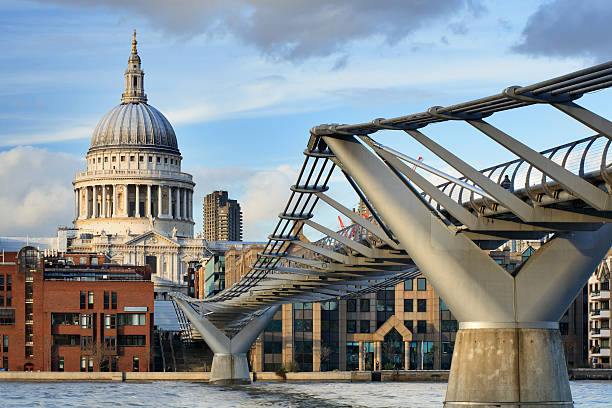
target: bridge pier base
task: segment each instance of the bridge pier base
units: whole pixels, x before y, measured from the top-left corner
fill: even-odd
[[[249,368],[246,353],[230,354],[214,353],[209,383],[213,384],[222,385],[249,384],[251,383]]]
[[[483,407],[510,407],[531,408],[549,406],[568,408],[573,406],[561,338],[558,329],[542,328],[470,328],[458,330],[444,406],[448,408]]]

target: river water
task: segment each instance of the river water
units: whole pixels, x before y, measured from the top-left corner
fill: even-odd
[[[129,383],[65,383],[0,383],[0,407],[160,407],[164,408],[183,407],[210,407],[217,408],[240,407],[254,408],[259,407],[314,408],[337,407],[441,407],[447,383],[256,383],[246,386],[224,387],[210,385],[203,383],[171,382]],[[612,382],[582,381],[572,381],[571,386],[576,408],[612,408]]]

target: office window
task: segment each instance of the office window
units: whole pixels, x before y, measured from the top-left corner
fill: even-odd
[[[3,369],[8,370],[9,368],[8,361],[8,357],[6,356],[5,355],[2,359],[2,368],[5,368]]]
[[[152,163],[153,161],[153,157],[151,156],[149,156],[149,163]]]
[[[412,332],[413,332],[413,321],[411,320],[405,320],[404,322],[404,326],[409,330]]]
[[[80,341],[81,346],[81,350],[90,350],[92,349],[94,345],[93,340],[93,336],[81,336],[81,343]]]
[[[164,164],[167,164],[168,162],[168,158],[166,158],[168,157],[164,158]]]
[[[347,320],[347,333],[356,333],[356,321],[354,320]]]
[[[80,315],[77,313],[52,313],[51,318],[51,322],[53,326],[61,325],[66,326],[78,326],[80,323]]]
[[[442,320],[441,323],[441,331],[444,332],[457,332],[458,328],[458,324],[456,320]]]
[[[369,333],[370,331],[370,321],[368,320],[361,320],[360,323],[360,333]]]
[[[5,285],[5,275],[0,275],[0,291],[4,291]]]
[[[426,299],[418,299],[417,302],[417,312],[426,312]]]
[[[156,159],[157,163],[159,163],[161,162],[161,158],[160,157],[156,157],[157,161]]]
[[[118,337],[118,345],[123,347],[128,346],[145,346],[146,344],[146,336],[144,335],[121,335],[119,336]]]
[[[110,295],[108,291],[104,291],[104,309],[109,309],[110,305]]]
[[[139,358],[137,357],[133,357],[133,370],[134,372],[138,372],[139,370]]]
[[[6,275],[6,291],[11,291],[12,289],[12,276],[10,275]]]
[[[413,279],[409,279],[404,281],[404,290],[407,291],[412,291],[413,289]]]
[[[427,321],[425,320],[418,320],[417,323],[417,333],[422,334],[427,333]]]
[[[0,307],[4,307],[5,305],[4,295],[0,295]]]
[[[359,302],[360,311],[363,312],[369,312],[370,310],[370,299],[360,299]]]
[[[116,347],[116,337],[114,336],[105,336],[104,341],[105,347],[109,349],[115,349]]]
[[[86,292],[82,291],[80,293],[80,309],[85,309],[86,307]]]
[[[420,291],[425,291],[426,289],[426,279],[424,278],[418,278],[417,281],[417,290]]]
[[[79,263],[80,265],[84,265],[88,263],[88,258],[86,257],[80,257],[79,259]]]
[[[111,309],[117,309],[117,292],[113,292],[115,291],[111,292]]]
[[[356,312],[356,299],[348,299],[347,302],[347,312]]]
[[[116,315],[112,314],[106,314],[105,317],[105,329],[115,329],[116,327]]]
[[[8,307],[12,306],[12,295],[6,295],[6,306]]]
[[[146,314],[142,313],[132,313],[128,314],[118,314],[118,326],[144,326],[146,323]],[[282,322],[279,319],[278,322]]]
[[[413,299],[404,299],[404,312],[413,312]]]
[[[92,315],[90,314],[85,314],[81,315],[81,328],[84,329],[88,329],[92,328]]]
[[[444,354],[453,354],[454,344],[453,342],[442,342],[441,352]]]
[[[80,346],[80,336],[78,335],[53,335],[53,345],[60,346]]]
[[[7,325],[14,325],[15,323],[15,309],[0,309],[0,326]]]
[[[94,307],[94,293],[93,291],[89,291],[88,294],[88,309],[93,309]]]
[[[9,337],[8,335],[4,335],[3,338],[2,350],[4,353],[8,352],[9,341]]]
[[[82,372],[86,372],[87,366],[87,364],[88,358],[84,356],[81,356],[81,360],[80,371]]]

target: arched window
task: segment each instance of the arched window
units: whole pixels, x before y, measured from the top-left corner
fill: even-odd
[[[133,87],[136,88],[137,86],[137,78],[135,75],[133,78]]]

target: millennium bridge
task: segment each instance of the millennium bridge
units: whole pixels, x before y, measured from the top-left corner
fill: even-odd
[[[172,294],[180,314],[198,331],[214,353],[210,382],[223,384],[250,382],[246,353],[282,304],[356,296],[423,274],[460,322],[445,401],[445,407],[511,406],[516,407],[573,406],[557,322],[612,245],[612,164],[608,154],[612,136],[611,121],[575,103],[581,96],[612,86],[612,62],[607,63],[527,86],[512,86],[495,95],[446,107],[434,106],[421,113],[351,125],[322,125],[311,128],[302,169],[264,249],[242,279],[211,299],[193,299],[180,294]],[[486,121],[489,116],[505,110],[525,110],[540,103],[587,126],[594,135],[539,152]],[[444,139],[448,146],[442,146],[426,135],[424,129],[453,121],[470,126],[515,155],[517,159],[479,171],[453,152],[463,142],[451,136]],[[449,165],[461,177],[446,173],[374,140],[373,135],[382,130],[395,132],[400,138],[411,138]],[[508,272],[489,257],[488,251],[516,239],[543,239],[547,242],[516,270]],[[372,216],[364,218],[331,197],[328,184],[334,172],[344,179],[364,204]],[[312,219],[322,206],[328,206],[353,221],[350,226],[338,232]],[[326,236],[315,243],[301,238],[305,226]],[[431,179],[445,180],[436,186]]]

